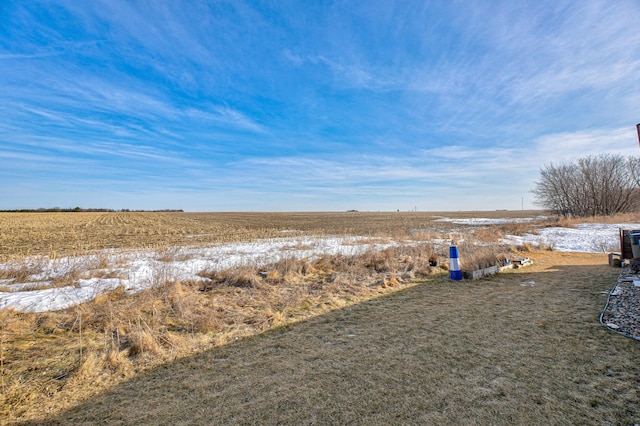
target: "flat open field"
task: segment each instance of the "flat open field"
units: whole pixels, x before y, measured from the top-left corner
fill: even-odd
[[[0,260],[27,255],[78,255],[93,250],[112,248],[160,248],[181,245],[236,242],[259,238],[281,237],[287,235],[359,235],[402,234],[409,235],[418,232],[442,231],[450,227],[449,223],[433,221],[440,216],[465,218],[474,217],[529,217],[540,215],[539,211],[498,211],[494,212],[404,212],[369,213],[361,212],[327,213],[172,213],[112,212],[45,213],[0,213]]]
[[[0,309],[0,424],[631,424],[640,423],[638,342],[607,331],[597,320],[619,270],[608,267],[605,254],[563,253],[516,248],[512,254],[532,257],[534,265],[482,280],[453,283],[448,279],[446,259],[434,268],[427,263],[434,250],[428,239],[471,233],[469,227],[435,220],[440,216],[466,218],[533,217],[540,212],[388,213],[342,213],[0,213],[2,252],[4,259],[20,259],[28,254],[50,256],[81,254],[100,249],[161,249],[179,245],[200,245],[296,235],[356,235],[371,237],[411,238],[422,243],[353,255],[321,256],[315,259],[284,259],[274,264],[205,273],[207,281],[158,280],[151,288],[131,295],[118,288],[89,302],[59,311],[30,314]],[[476,241],[488,243],[508,232],[523,232],[534,224],[511,224],[475,228]],[[181,260],[178,254],[166,251],[159,263]],[[62,286],[77,281],[83,271],[71,271]],[[97,267],[110,277],[106,258]]]

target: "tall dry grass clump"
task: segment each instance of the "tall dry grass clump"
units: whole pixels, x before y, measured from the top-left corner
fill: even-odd
[[[458,245],[460,256],[460,263],[461,269],[465,272],[469,272],[483,269],[495,266],[501,266],[505,264],[507,259],[527,253],[531,252],[534,250],[531,244],[527,243],[517,246],[500,243],[499,240],[508,234],[515,235],[508,232],[504,232],[502,226],[492,226],[481,229],[477,229],[467,235]],[[542,244],[536,247],[540,250],[554,250],[550,244],[544,245]]]

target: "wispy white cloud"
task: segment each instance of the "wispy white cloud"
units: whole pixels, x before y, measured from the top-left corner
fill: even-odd
[[[189,108],[184,111],[183,112],[186,117],[213,123],[219,125],[227,125],[236,128],[258,133],[262,133],[266,132],[266,129],[245,114],[232,108],[219,106],[213,106],[209,108],[202,107],[198,109],[193,108]]]
[[[562,95],[585,89],[594,90],[611,90],[612,86],[630,83],[640,71],[640,62],[637,58],[640,53],[640,34],[628,31],[634,24],[634,18],[640,10],[637,4],[627,3],[593,2],[574,3],[570,7],[557,5],[559,15],[554,17],[544,8],[539,9],[536,16],[526,16],[527,20],[536,22],[536,26],[523,33],[518,31],[522,36],[520,43],[506,42],[512,52],[516,53],[516,60],[521,60],[523,66],[511,66],[512,71],[520,72],[519,78],[515,78],[512,92],[513,100],[522,103],[547,100]],[[517,29],[525,21],[521,19],[515,22],[504,23]],[[511,37],[516,40],[520,37]]]
[[[606,129],[584,130],[572,132],[565,132],[543,136],[535,140],[531,151],[538,164],[555,163],[574,160],[580,157],[589,155],[610,154],[627,156],[640,154],[637,135],[634,126],[612,129]]]
[[[42,53],[24,54],[4,53],[0,53],[0,61],[5,60],[28,59],[44,58],[61,55],[63,53],[57,52],[44,52]]]

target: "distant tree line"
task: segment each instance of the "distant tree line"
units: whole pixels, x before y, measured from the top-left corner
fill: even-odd
[[[148,210],[122,209],[93,208],[83,208],[79,207],[69,208],[52,207],[52,208],[23,209],[16,209],[0,210],[0,212],[184,212],[184,209],[170,209]]]
[[[640,158],[617,155],[602,154],[597,156],[587,156],[572,162],[557,164],[552,163],[545,166],[540,170],[540,178],[534,184],[533,192],[536,198],[536,203],[557,215],[584,217],[589,216],[608,215],[638,211],[640,204]]]

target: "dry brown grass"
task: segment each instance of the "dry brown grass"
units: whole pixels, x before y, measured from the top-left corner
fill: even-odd
[[[540,263],[530,271],[511,273],[479,283],[452,284],[447,280],[447,248],[433,246],[429,241],[439,236],[466,237],[461,247],[463,266],[471,269],[495,263],[508,249],[495,245],[495,239],[521,228],[502,226],[467,228],[433,220],[434,213],[235,214],[125,213],[52,213],[48,226],[30,216],[0,217],[3,242],[24,244],[4,251],[4,257],[17,259],[16,267],[0,278],[27,277],[39,268],[37,262],[28,264],[20,253],[37,253],[45,232],[54,253],[84,252],[94,248],[160,247],[159,260],[174,261],[179,254],[171,245],[203,243],[300,234],[359,234],[375,240],[425,240],[423,244],[367,252],[358,256],[321,256],[315,259],[285,259],[273,265],[207,272],[207,283],[168,281],[159,276],[154,287],[136,295],[125,295],[122,289],[99,297],[93,302],[59,312],[29,315],[0,309],[0,365],[1,369],[0,422],[73,423],[162,423],[236,423],[468,423],[477,416],[481,423],[530,423],[536,413],[549,424],[599,419],[614,424],[630,417],[623,407],[632,405],[629,368],[631,349],[605,333],[594,339],[590,314],[597,318],[603,296],[599,292],[613,285],[612,269],[600,267],[594,255],[530,253]],[[607,352],[607,366],[624,366],[624,371],[614,370],[617,400],[605,397],[610,410],[602,402],[603,369],[597,351]],[[590,343],[579,356],[571,356],[568,344],[575,345],[586,338]],[[561,374],[538,383],[541,374],[555,373],[548,363],[561,363]],[[83,275],[82,268],[71,269],[70,275],[59,279],[62,286]],[[106,260],[97,255],[90,259],[94,268],[107,267]],[[101,403],[72,407],[105,392]],[[487,212],[459,213],[463,217],[491,217]],[[594,368],[584,383],[570,380]],[[533,385],[536,403],[523,391]],[[521,282],[542,281],[545,285],[521,286]],[[26,233],[8,238],[7,229]],[[518,404],[531,408],[523,414],[515,408]],[[237,387],[223,373],[239,378]],[[148,420],[136,417],[141,412],[150,412]],[[436,258],[441,263],[436,269],[428,264]],[[568,409],[573,402],[586,411]],[[585,306],[577,306],[576,290]],[[504,352],[496,350],[496,343],[505,346]],[[73,245],[85,237],[84,246]],[[566,338],[567,347],[556,348]],[[117,406],[112,414],[106,407]]]
[[[164,364],[136,376],[97,396],[83,395],[77,406],[51,416],[34,409],[34,424],[313,424],[506,424],[638,424],[639,418],[638,386],[640,349],[637,342],[609,332],[598,323],[598,315],[618,270],[608,267],[603,255],[536,252],[534,266],[476,282],[452,283],[440,275],[412,287],[355,304],[288,326],[275,327],[270,331]],[[83,380],[88,380],[98,359],[87,357]],[[38,401],[45,409],[47,397]]]

